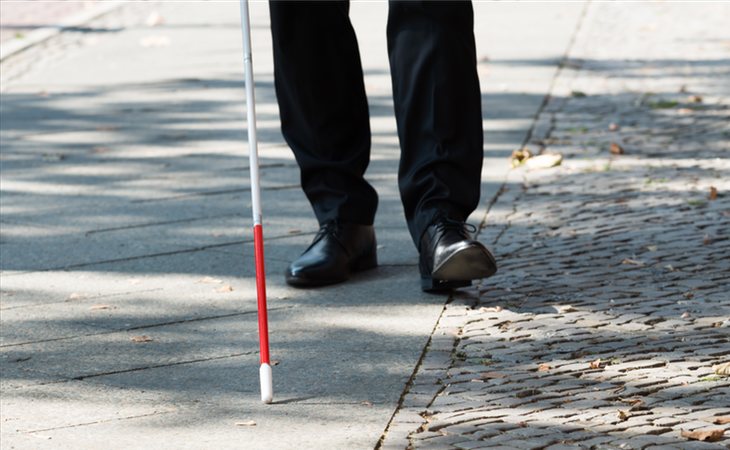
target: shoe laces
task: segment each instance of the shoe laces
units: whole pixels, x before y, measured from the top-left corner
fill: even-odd
[[[341,243],[339,236],[340,226],[340,222],[336,220],[332,220],[325,223],[321,225],[311,244],[310,243],[310,248],[316,244],[326,236],[331,235],[336,240]]]
[[[448,230],[452,230],[456,231],[460,234],[466,238],[470,239],[472,237],[467,233],[474,233],[477,231],[477,227],[471,224],[452,219],[446,218],[442,218],[434,224],[439,233],[443,233]]]

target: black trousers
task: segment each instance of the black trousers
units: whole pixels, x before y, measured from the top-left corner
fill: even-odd
[[[395,110],[401,153],[398,175],[400,194],[410,232],[417,246],[423,231],[438,215],[464,221],[478,205],[483,149],[480,88],[477,75],[472,6],[470,2],[390,1],[387,37]],[[363,177],[369,162],[371,142],[368,107],[357,40],[349,18],[349,2],[270,1],[275,70],[275,84],[284,138],[293,151],[301,171],[301,184],[320,224],[332,220],[369,225],[373,223],[378,201],[376,192]]]

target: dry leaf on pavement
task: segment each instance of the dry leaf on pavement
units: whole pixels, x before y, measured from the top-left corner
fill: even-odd
[[[88,296],[86,294],[80,293],[72,293],[68,296],[67,300],[77,300],[84,299]]]
[[[506,375],[498,372],[484,372],[480,374],[480,378],[483,379],[497,379],[506,378]]]
[[[563,157],[561,154],[555,154],[551,153],[549,154],[543,154],[530,158],[526,161],[525,166],[529,169],[541,169],[554,167],[559,165],[562,163]]]
[[[249,420],[245,421],[235,422],[235,425],[238,426],[255,426],[258,424],[254,421],[252,420]]]
[[[634,398],[620,398],[619,400],[624,403],[626,403],[633,406],[635,405],[642,404],[643,402],[642,398],[636,397],[632,397]]]
[[[629,416],[628,412],[620,410],[619,409],[617,413],[617,417],[620,421],[624,421],[628,420]]]
[[[714,373],[718,375],[729,376],[730,376],[730,362],[726,362],[713,366]]]
[[[718,195],[718,191],[716,187],[712,186],[710,187],[709,200],[716,200]]]
[[[503,310],[504,309],[500,306],[496,306],[492,307],[480,307],[479,310],[481,312],[499,312]]]
[[[525,148],[526,149],[519,149],[512,152],[511,159],[511,163],[512,167],[517,167],[526,162],[526,161],[533,156],[530,150]]]
[[[217,284],[222,283],[222,280],[208,276],[206,276],[196,282],[198,283],[213,284]]]
[[[622,264],[627,265],[645,266],[645,263],[641,261],[629,258],[625,258],[622,262]]]
[[[600,358],[599,359],[589,362],[589,367],[592,369],[597,369],[601,368],[601,364],[602,362]]]
[[[116,309],[116,307],[111,305],[104,304],[100,304],[98,305],[94,305],[90,307],[90,310],[94,311],[95,310],[101,310]]]
[[[730,424],[730,416],[726,416],[722,417],[718,417],[714,419],[713,423],[719,425],[721,425]]]
[[[713,442],[722,439],[724,433],[724,429],[713,429],[709,430],[687,431],[682,430],[681,436],[693,440]]]
[[[139,40],[140,46],[149,48],[158,47],[166,47],[170,45],[170,41],[169,37],[165,36],[157,35],[150,35],[152,36],[147,36]]]
[[[149,27],[153,27],[158,26],[164,23],[164,19],[159,12],[155,11],[154,11],[147,17],[146,21],[146,25]]]
[[[617,143],[613,142],[610,145],[610,153],[616,155],[620,155],[624,154],[624,148]]]
[[[216,288],[216,292],[224,293],[227,292],[231,292],[234,290],[232,286],[228,285],[224,285],[217,289]]]
[[[152,338],[146,335],[141,335],[139,336],[133,336],[130,340],[135,343],[139,343],[152,342],[153,340]]]
[[[542,372],[544,371],[548,371],[552,368],[550,365],[546,363],[543,363],[538,366],[538,371]]]

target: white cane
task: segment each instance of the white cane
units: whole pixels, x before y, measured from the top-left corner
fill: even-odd
[[[257,143],[254,87],[249,13],[247,0],[240,0],[242,34],[243,38],[245,82],[246,94],[251,191],[253,218],[253,226],[258,315],[260,354],[260,382],[261,400],[265,403],[271,403],[273,399],[273,382],[269,351],[264,256],[261,206],[260,199],[259,169]]]

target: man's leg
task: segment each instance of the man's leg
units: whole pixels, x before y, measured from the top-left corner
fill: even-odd
[[[483,154],[483,138],[480,90],[476,67],[476,52],[473,31],[473,12],[471,2],[391,1],[387,32],[396,116],[402,152],[399,170],[399,187],[411,235],[421,254],[421,272],[425,290],[438,290],[438,282],[432,286],[431,282],[436,276],[461,282],[442,284],[446,288],[464,286],[472,279],[490,276],[497,269],[493,259],[487,250],[468,236],[463,223],[478,205]]]
[[[349,2],[270,1],[270,7],[275,69],[275,85],[280,112],[283,135],[294,153],[301,170],[301,184],[321,225],[332,220],[368,225],[372,225],[377,204],[377,193],[362,177],[369,163],[370,139],[369,116],[359,52],[355,34],[348,17]]]
[[[322,2],[270,1],[270,7],[274,54],[275,82],[283,135],[294,153],[300,167],[302,187],[312,206],[321,228],[310,247],[286,269],[286,279],[289,284],[302,287],[325,285],[347,280],[352,272],[373,267],[377,264],[375,238],[372,226],[377,205],[377,193],[362,177],[368,165],[371,139],[368,108],[357,41],[348,16],[349,2]]]

